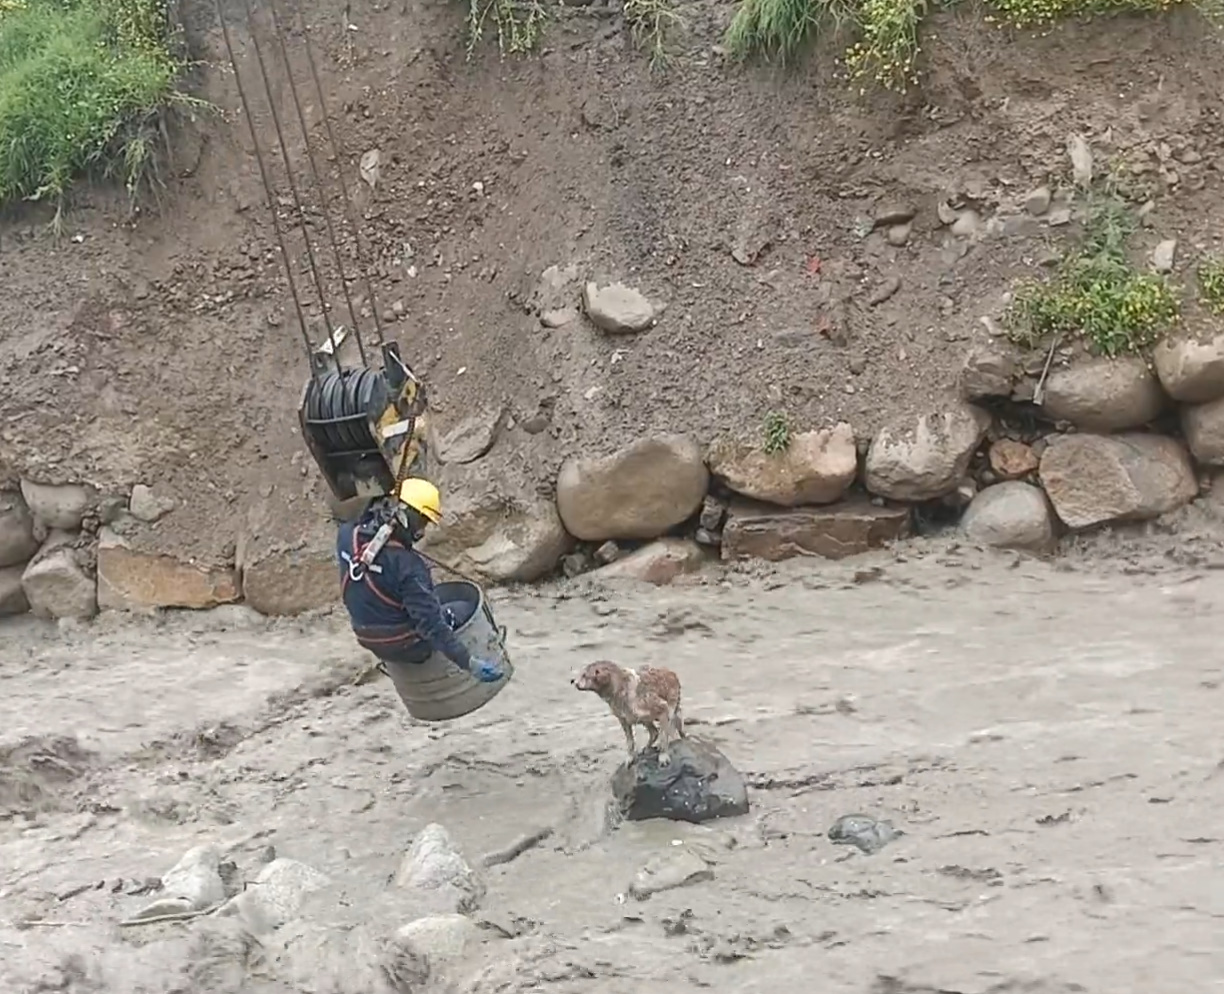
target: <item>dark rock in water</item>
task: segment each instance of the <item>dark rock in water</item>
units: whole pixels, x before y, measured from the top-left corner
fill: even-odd
[[[659,767],[657,749],[647,749],[618,769],[612,780],[612,790],[624,816],[631,821],[660,818],[696,823],[746,814],[749,808],[746,786],[742,776],[719,750],[712,746],[688,738],[671,745],[671,765]]]
[[[840,817],[829,830],[827,836],[834,845],[853,845],[866,854],[874,854],[890,842],[904,834],[902,830],[896,828],[888,821],[877,820],[865,815],[856,814]]]

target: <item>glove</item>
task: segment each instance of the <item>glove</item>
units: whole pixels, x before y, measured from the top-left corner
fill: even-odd
[[[503,678],[504,672],[499,663],[492,659],[473,657],[470,666],[470,671],[473,677],[483,683],[493,683]]]

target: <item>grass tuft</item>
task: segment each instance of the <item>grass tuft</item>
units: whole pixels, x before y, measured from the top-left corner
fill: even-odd
[[[858,36],[842,59],[850,80],[902,92],[917,83],[921,28],[929,8],[928,0],[741,0],[724,39],[728,49],[738,59],[757,57],[781,63],[793,62],[818,32],[851,25]],[[1224,0],[985,0],[989,21],[1013,28],[1043,29],[1060,20],[1126,14],[1163,12],[1177,6],[1193,5],[1211,20],[1223,20]]]
[[[1051,335],[1083,338],[1098,354],[1112,356],[1145,352],[1174,327],[1180,316],[1179,292],[1164,275],[1139,270],[1128,261],[1127,242],[1137,227],[1137,218],[1109,186],[1090,194],[1082,245],[1063,259],[1052,279],[1045,281],[1026,280],[1018,287],[1006,318],[1012,340],[1032,348]]]
[[[175,86],[184,63],[174,52],[166,0],[0,0],[0,205],[18,200],[50,200],[59,206],[72,181],[85,174],[121,179],[133,200],[144,183],[156,176],[156,156],[165,108],[179,98]]]
[[[1200,301],[1208,310],[1217,315],[1224,314],[1224,259],[1213,256],[1202,260],[1197,267],[1198,295]]]
[[[788,421],[785,415],[775,412],[771,412],[766,416],[763,426],[763,435],[762,448],[765,453],[770,455],[779,454],[788,449],[791,441],[792,432]]]
[[[545,19],[545,12],[539,0],[468,0],[468,11],[466,31],[466,55],[469,61],[491,27],[495,34],[500,55],[524,55],[533,52],[539,44]]]
[[[669,31],[681,22],[678,14],[671,5],[670,0],[625,0],[624,9],[625,20],[629,27],[634,44],[639,48],[648,52],[651,68],[658,70],[665,68],[669,60],[666,44]]]

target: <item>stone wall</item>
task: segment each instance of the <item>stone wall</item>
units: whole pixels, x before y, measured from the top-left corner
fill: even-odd
[[[749,435],[705,440],[682,434],[646,435],[615,451],[574,457],[562,464],[552,496],[447,492],[447,521],[427,536],[422,548],[441,562],[488,583],[531,582],[556,574],[628,577],[662,585],[713,560],[778,560],[807,555],[838,559],[876,548],[909,535],[916,507],[957,516],[965,539],[980,545],[1049,553],[1062,535],[1107,524],[1154,519],[1197,498],[1205,475],[1224,465],[1224,335],[1172,338],[1158,347],[1152,361],[1064,355],[1057,364],[1026,360],[996,343],[979,346],[965,359],[958,400],[885,426],[872,439],[857,438],[852,425],[798,427],[781,453],[768,454]],[[49,485],[22,479],[19,491],[0,492],[0,614],[32,613],[47,618],[88,617],[107,609],[206,608],[243,599],[265,615],[294,614],[335,602],[338,592],[336,569],[327,542],[251,553],[240,546],[226,566],[188,562],[125,538],[132,522],[152,523],[173,512],[173,503],[141,485],[122,498],[79,485]],[[465,467],[479,464],[491,447],[483,443],[463,455]],[[645,322],[640,300],[624,295],[638,310],[617,325]],[[586,304],[615,305],[588,289]]]

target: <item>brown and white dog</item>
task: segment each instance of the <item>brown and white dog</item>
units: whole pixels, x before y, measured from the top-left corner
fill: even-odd
[[[668,668],[645,666],[638,670],[623,667],[609,661],[598,661],[588,665],[570,683],[579,690],[593,692],[605,702],[622,726],[631,760],[636,756],[633,727],[637,724],[645,727],[649,734],[647,747],[658,744],[658,762],[660,766],[670,765],[669,747],[684,736],[681,708],[681,685],[677,675]]]

